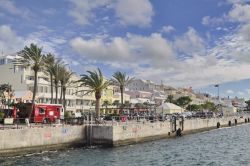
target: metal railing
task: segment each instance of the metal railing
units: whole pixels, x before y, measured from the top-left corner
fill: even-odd
[[[34,119],[20,118],[0,118],[0,130],[11,129],[22,129],[26,128],[43,127],[54,127],[72,125],[106,125],[110,126],[117,125],[143,124],[147,123],[166,122],[171,122],[174,116],[175,120],[179,120],[183,117],[185,120],[192,119],[198,119],[221,118],[222,116],[219,117],[214,116],[214,117],[208,116],[210,117],[201,117],[197,116],[188,118],[186,118],[181,115],[156,116],[147,116],[149,115],[141,116],[122,115],[120,116],[102,116],[98,119],[91,115],[83,116],[85,117],[72,118],[56,119],[53,121],[44,121],[41,123],[36,123],[35,124]],[[233,115],[229,116],[231,117],[238,118],[245,116],[250,116],[250,112],[244,112],[242,113],[237,113]],[[229,117],[227,116],[223,116],[224,117]]]
[[[86,119],[84,118],[73,118],[57,119],[53,121],[45,121],[38,123],[39,122],[34,122],[34,119],[22,118],[15,118],[17,119],[11,118],[0,118],[0,130],[11,129],[18,129],[31,128],[38,127],[36,128],[43,127],[56,127],[66,125],[82,125],[87,124]]]

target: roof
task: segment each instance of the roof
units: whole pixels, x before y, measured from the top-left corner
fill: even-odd
[[[131,99],[130,101],[132,104],[141,103],[147,102],[151,104],[155,103],[152,101],[149,100],[151,99],[141,98],[135,98],[137,99]]]
[[[182,108],[174,104],[170,103],[164,103],[159,107],[163,107],[163,109],[167,109],[176,110],[182,110]]]

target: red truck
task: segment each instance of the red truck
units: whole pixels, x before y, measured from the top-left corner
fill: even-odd
[[[36,103],[32,110],[32,104],[30,103],[24,103],[24,105],[19,110],[16,108],[14,108],[13,115],[13,116],[18,115],[22,115],[26,114],[27,117],[27,112],[30,112],[31,109],[31,122],[38,123],[42,123],[55,122],[57,118],[58,119],[64,119],[64,109],[62,105],[60,104],[50,104]],[[21,117],[25,117],[23,116],[19,116],[19,118]],[[14,118],[16,118],[15,116]]]

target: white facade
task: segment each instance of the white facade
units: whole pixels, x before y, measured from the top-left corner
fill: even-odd
[[[33,71],[30,70],[30,68],[26,68],[21,65],[14,64],[13,61],[17,56],[13,55],[9,55],[7,56],[0,56],[0,84],[9,83],[15,91],[33,91],[34,81],[34,75]],[[66,92],[66,110],[69,111],[73,112],[78,111],[82,111],[86,110],[90,108],[93,101],[95,101],[95,98],[93,94],[83,95],[87,92],[79,92],[77,91],[87,90],[89,89],[85,87],[75,88],[78,86],[74,85],[68,85]],[[44,74],[43,72],[39,72],[38,75],[38,85],[36,97],[36,102],[43,103],[48,103],[50,102],[51,94],[51,88],[50,83],[49,76]],[[75,81],[79,79],[79,77],[75,76],[73,76],[72,80]],[[58,99],[60,99],[60,87],[58,90]],[[55,87],[53,90],[53,95],[55,99]]]

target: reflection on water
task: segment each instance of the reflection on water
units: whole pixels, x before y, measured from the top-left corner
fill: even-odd
[[[103,148],[97,147],[73,149],[62,151],[42,152],[44,153],[6,158],[0,158],[0,165],[28,165],[32,166],[41,165],[65,165],[108,166],[135,166],[178,165],[238,165],[250,165],[250,125],[243,125],[234,127],[215,130],[191,135],[187,135],[179,138],[161,140],[152,142],[148,142],[134,145],[125,146],[114,148]]]

